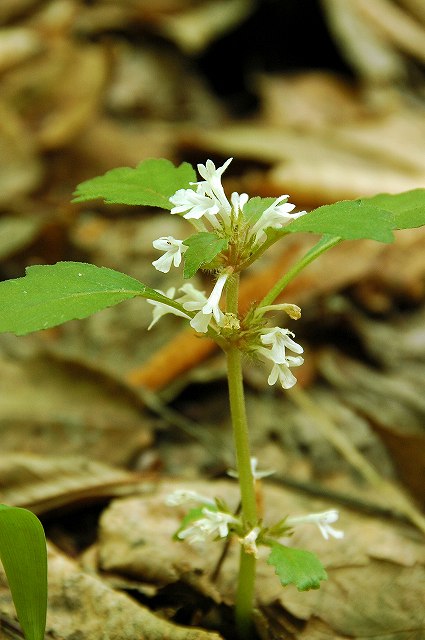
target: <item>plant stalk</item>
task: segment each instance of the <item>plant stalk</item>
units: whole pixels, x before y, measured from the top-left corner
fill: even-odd
[[[226,350],[227,358],[229,398],[236,457],[236,464],[241,495],[241,513],[244,529],[248,532],[257,525],[258,520],[254,479],[251,467],[251,459],[248,427],[244,394],[242,370],[241,353],[237,346],[231,345]],[[238,583],[236,594],[235,614],[238,633],[241,639],[249,638],[253,609],[256,560],[252,554],[247,554],[242,546],[241,550]],[[239,275],[235,274],[229,280],[227,292],[227,312],[237,313],[238,305]]]

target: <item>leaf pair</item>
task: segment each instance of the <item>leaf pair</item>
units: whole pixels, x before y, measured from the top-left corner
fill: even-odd
[[[394,195],[390,194],[382,194],[369,198],[343,201],[322,206],[295,220],[278,232],[278,234],[305,232],[336,236],[346,240],[361,239],[370,239],[387,243],[393,240],[392,230],[418,227],[425,224],[425,189],[418,189]],[[107,203],[154,206],[170,210],[172,206],[169,199],[177,190],[190,188],[196,181],[196,174],[191,164],[183,163],[176,168],[170,161],[163,159],[147,159],[134,168],[119,168],[111,170],[102,176],[84,182],[77,187],[74,202],[80,202],[101,198]],[[254,224],[268,207],[272,205],[275,199],[254,197],[250,199],[244,208],[244,216]],[[187,269],[193,271],[193,265]]]

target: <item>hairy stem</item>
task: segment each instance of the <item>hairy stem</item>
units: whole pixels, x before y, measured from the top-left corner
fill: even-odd
[[[254,481],[251,466],[250,446],[244,394],[241,357],[241,353],[236,346],[230,345],[227,349],[228,385],[230,406],[236,457],[236,461],[241,497],[241,513],[244,527],[247,532],[257,525],[258,520]],[[254,595],[255,571],[255,556],[246,553],[242,546],[241,551],[238,584],[236,596],[236,621],[238,632],[241,638],[248,638],[251,623]],[[234,275],[229,281],[227,293],[227,312],[237,313],[239,280],[238,275]]]

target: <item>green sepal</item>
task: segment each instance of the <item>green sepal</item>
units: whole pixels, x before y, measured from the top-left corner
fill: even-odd
[[[0,332],[9,332],[19,335],[53,327],[74,319],[81,319],[103,309],[117,304],[125,300],[139,296],[161,302],[178,309],[183,310],[179,304],[127,275],[111,269],[90,264],[75,262],[60,262],[53,265],[39,265],[28,267],[24,277],[0,282]]]
[[[271,565],[275,567],[275,571],[283,587],[293,583],[299,591],[304,591],[320,588],[320,581],[327,579],[327,574],[323,566],[317,556],[311,552],[290,547],[285,546],[277,542],[273,541],[269,543],[272,549],[267,561]]]
[[[396,194],[379,194],[373,197],[367,199],[367,202],[382,209],[390,210],[393,214],[394,226],[395,229],[415,228],[425,225],[425,189],[417,189]]]
[[[123,167],[110,170],[103,175],[86,181],[78,185],[74,195],[73,202],[81,202],[101,198],[108,204],[144,205],[169,209],[173,207],[169,199],[177,190],[190,188],[190,183],[196,181],[196,174],[192,166],[185,162],[176,168],[169,160],[152,158],[145,160],[138,164],[136,168]]]
[[[5,571],[19,621],[24,633],[26,640],[43,640],[46,623],[47,597],[47,555],[45,535],[41,523],[33,513],[25,509],[0,504],[0,558]]]
[[[183,244],[188,247],[184,254],[184,268],[183,273],[185,279],[190,278],[204,265],[208,264],[221,252],[227,248],[228,244],[228,239],[218,237],[215,233],[205,232],[199,232],[186,239]]]

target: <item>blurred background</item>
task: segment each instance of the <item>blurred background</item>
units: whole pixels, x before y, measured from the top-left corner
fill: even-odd
[[[165,157],[176,163],[233,160],[223,179],[226,190],[265,196],[288,194],[299,209],[384,192],[394,193],[425,186],[425,5],[422,0],[119,0],[0,0],[0,279],[22,277],[26,265],[77,259],[123,271],[162,291],[182,283],[179,270],[165,276],[153,270],[152,240],[162,235],[184,236],[190,232],[185,221],[148,208],[71,203],[76,184],[118,166],[133,166],[148,157]],[[142,301],[130,301],[84,320],[22,338],[0,336],[0,501],[32,508],[44,518],[50,539],[73,558],[96,541],[96,522],[104,502],[134,480],[128,471],[187,479],[221,478],[232,465],[224,360],[208,342],[187,337],[178,318],[166,317],[147,335],[152,309]],[[425,526],[418,511],[424,506],[425,230],[398,232],[395,244],[343,243],[289,286],[285,300],[302,305],[303,319],[289,325],[306,350],[306,363],[299,371],[299,395],[284,394],[267,386],[267,372],[253,363],[245,363],[248,405],[253,425],[253,447],[262,467],[274,467],[279,485],[386,519],[388,529],[414,521],[409,537]],[[257,299],[313,240],[302,235],[274,248],[244,279],[244,303]],[[313,607],[308,613],[284,603],[307,627],[305,638],[321,638],[305,620],[326,615]],[[345,627],[346,611],[337,622],[326,620],[326,632],[366,638]],[[401,628],[408,605],[399,606],[391,629]],[[391,562],[410,563],[395,557],[404,543],[393,537]],[[382,631],[377,603],[373,634]],[[381,480],[397,493],[385,493]],[[210,286],[198,276],[197,287]]]

